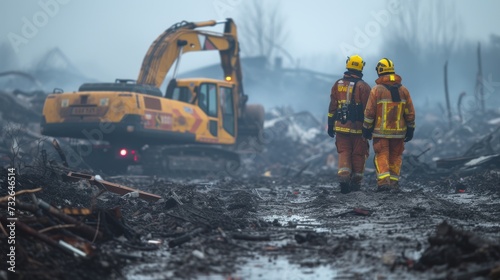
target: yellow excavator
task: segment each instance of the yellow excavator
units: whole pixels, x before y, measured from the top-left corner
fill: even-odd
[[[190,163],[193,169],[210,170],[230,162],[233,167],[239,165],[238,144],[250,138],[257,139],[263,130],[264,112],[263,106],[247,104],[248,96],[244,93],[236,24],[231,18],[222,21],[190,22],[184,21],[173,25],[160,35],[150,47],[145,57],[137,80],[117,80],[113,83],[88,83],[81,85],[77,92],[65,93],[57,89],[47,97],[43,109],[42,126],[42,134],[49,136],[88,140],[85,148],[78,146],[74,150],[87,158],[91,165],[106,170],[123,170],[127,165],[142,164],[145,173],[155,173],[169,170],[182,169]],[[188,52],[208,51],[218,50],[224,77],[220,80],[205,78],[194,78],[176,79],[177,71],[182,55]],[[174,63],[173,76],[163,93],[160,88]],[[224,31],[220,33],[198,28],[213,26],[224,23]]]

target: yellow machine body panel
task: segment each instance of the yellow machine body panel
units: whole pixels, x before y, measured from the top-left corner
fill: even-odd
[[[113,123],[120,122],[125,114],[140,114],[140,110],[138,106],[138,99],[136,99],[136,94],[128,92],[76,92],[74,93],[50,94],[46,99],[43,110],[43,115],[47,124],[68,123],[77,123],[106,122]]]
[[[43,133],[47,135],[80,138],[84,139],[96,134],[102,135],[101,139],[92,138],[88,140],[103,140],[122,143],[131,142],[139,144],[200,143],[223,144],[234,144],[236,137],[236,108],[232,98],[233,85],[224,81],[198,78],[194,79],[178,80],[170,98],[134,92],[94,91],[82,91],[74,93],[51,94],[47,97],[43,111],[44,120]]]

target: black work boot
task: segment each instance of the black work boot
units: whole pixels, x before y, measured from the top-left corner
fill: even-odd
[[[390,192],[392,193],[396,193],[401,192],[400,185],[399,187],[399,182],[395,181],[397,182],[391,182],[390,188]]]
[[[346,194],[350,192],[350,187],[349,183],[345,182],[341,182],[340,185],[340,191],[342,194]]]
[[[351,181],[350,187],[350,191],[352,192],[356,192],[361,190],[361,184],[359,183],[352,183]]]
[[[376,192],[387,192],[391,190],[391,189],[389,185],[381,185],[377,187],[375,191]]]

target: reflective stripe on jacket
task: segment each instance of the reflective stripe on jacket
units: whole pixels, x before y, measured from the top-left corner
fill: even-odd
[[[388,138],[404,138],[406,133],[407,127],[415,127],[415,112],[412,100],[408,89],[401,84],[401,77],[396,74],[388,74],[379,77],[376,81],[377,85],[372,88],[365,111],[364,128],[373,129],[373,137]],[[385,86],[396,88],[399,95],[399,100],[394,100],[390,90]]]

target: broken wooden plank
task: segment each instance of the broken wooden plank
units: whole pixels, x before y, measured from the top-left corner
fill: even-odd
[[[75,256],[81,256],[85,257],[87,255],[77,254],[76,255],[75,250],[76,249],[71,246],[65,246],[52,239],[46,235],[37,231],[29,226],[20,221],[16,221],[15,223],[17,228],[18,228],[23,232],[28,235],[32,236],[53,247],[58,249],[67,254]],[[7,224],[8,222],[7,218],[1,217],[1,222]]]
[[[38,199],[38,206],[52,215],[56,217],[69,224],[75,224],[75,230],[77,230],[84,234],[88,240],[92,240],[96,238],[102,238],[102,233],[97,229],[91,227],[72,217],[65,214],[56,208],[52,206],[40,199]]]
[[[149,201],[156,201],[162,198],[161,196],[135,189],[118,184],[110,182],[103,180],[99,180],[95,178],[95,176],[87,174],[75,172],[69,172],[67,175],[68,178],[75,180],[87,180],[93,185],[105,190],[116,194],[123,195],[134,192],[139,194],[139,198]]]
[[[63,163],[63,164],[65,167],[69,167],[66,156],[64,152],[60,146],[57,140],[55,139],[53,139],[52,142],[53,147],[54,147]]]
[[[372,211],[367,209],[359,208],[355,208],[354,207],[353,212],[355,215],[368,216],[372,214]]]
[[[436,167],[439,168],[443,168],[450,169],[455,167],[460,166],[477,157],[472,156],[468,156],[470,157],[462,157],[448,158],[440,159],[436,160]]]
[[[168,242],[169,247],[172,248],[183,244],[190,241],[190,240],[203,232],[207,231],[207,228],[196,228],[196,229]]]
[[[74,225],[71,230],[76,233],[80,233],[85,236],[88,240],[92,240],[95,238],[99,238],[99,239],[103,237],[101,232],[95,228],[91,227],[76,219],[63,213],[56,208],[48,204],[42,200],[38,199],[37,201],[38,205],[31,204],[19,201],[16,201],[16,209],[21,210],[28,211],[32,213],[36,213],[39,211],[39,207],[46,211],[55,217],[68,224]],[[0,206],[2,208],[7,208],[6,204],[2,203]]]

